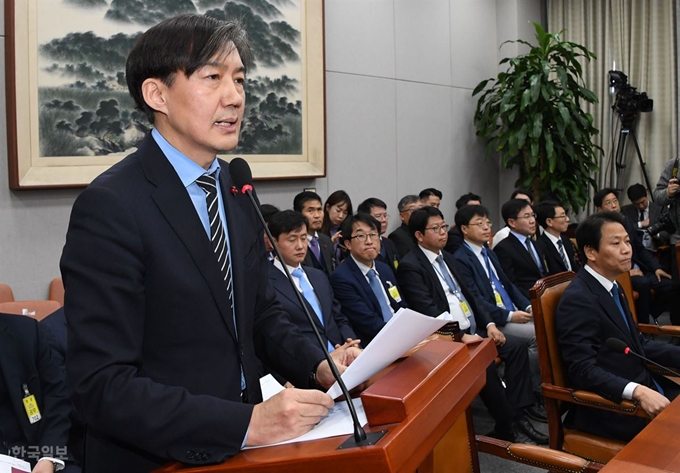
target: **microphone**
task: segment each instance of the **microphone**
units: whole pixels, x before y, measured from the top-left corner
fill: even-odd
[[[234,158],[229,163],[230,174],[235,185],[244,194],[248,196],[278,259],[281,263],[287,278],[310,325],[330,367],[331,371],[347,401],[348,407],[354,424],[354,437],[349,439],[337,448],[344,449],[375,444],[387,431],[372,432],[367,434],[359,422],[355,408],[348,390],[334,363],[307,307],[300,292],[295,284],[284,260],[259,208],[259,204],[253,195],[252,174],[249,164],[242,158]]]
[[[630,348],[625,342],[621,340],[616,338],[611,337],[606,340],[606,344],[609,349],[618,353],[622,353],[626,355],[632,354],[641,359],[666,371],[671,373],[675,376],[680,377],[680,373],[667,367],[661,365],[637,353]]]

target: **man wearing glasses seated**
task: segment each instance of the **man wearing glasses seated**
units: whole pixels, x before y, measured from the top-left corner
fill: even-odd
[[[574,247],[570,239],[565,236],[570,221],[565,209],[560,203],[553,201],[543,201],[536,208],[537,219],[539,223],[545,230],[543,234],[537,238],[536,244],[539,249],[544,255],[548,274],[555,274],[566,271],[578,272],[580,265],[576,260]]]
[[[380,252],[380,223],[370,215],[365,213],[359,213],[347,218],[342,224],[342,242],[351,255],[334,271],[330,279],[335,296],[342,308],[342,312],[347,316],[362,344],[366,346],[401,307],[406,307],[397,288],[396,279],[391,267],[378,259]]]
[[[418,243],[416,247],[400,261],[397,278],[406,303],[414,310],[433,317],[443,316],[444,318],[458,323],[463,334],[462,343],[474,343],[485,337],[490,337],[495,341],[499,356],[506,362],[505,377],[507,389],[503,388],[494,362],[487,369],[486,384],[480,395],[496,423],[495,430],[488,435],[515,442],[533,442],[547,444],[548,437],[537,431],[524,414],[524,409],[534,405],[528,355],[526,345],[511,335],[505,336],[498,328],[486,309],[468,287],[458,271],[452,255],[441,250],[446,246],[448,225],[444,222],[442,213],[434,207],[425,207],[412,213],[409,227]]]
[[[525,297],[529,299],[529,290],[536,282],[547,274],[546,266],[543,254],[532,240],[537,230],[536,215],[528,201],[521,199],[511,199],[502,206],[501,213],[510,231],[510,235],[493,248],[500,261],[503,270],[513,284],[517,286]]]

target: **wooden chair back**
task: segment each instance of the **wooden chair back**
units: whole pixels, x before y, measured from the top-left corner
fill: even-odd
[[[64,296],[65,292],[63,282],[61,278],[54,278],[50,283],[48,299],[59,302],[60,306],[64,306]]]
[[[0,284],[0,302],[10,302],[14,301],[14,297],[13,292],[10,286],[6,284]]]

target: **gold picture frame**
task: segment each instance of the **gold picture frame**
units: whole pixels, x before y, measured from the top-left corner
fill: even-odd
[[[124,80],[110,72],[102,72],[84,62],[55,60],[69,55],[67,45],[89,34],[100,42],[112,42],[118,33],[111,33],[112,22],[103,16],[101,28],[88,19],[86,29],[43,39],[46,24],[61,26],[76,14],[78,6],[89,3],[112,9],[110,0],[73,0],[62,2],[40,2],[36,0],[5,0],[6,49],[5,54],[9,186],[13,190],[85,187],[97,176],[131,152],[135,147],[125,147],[125,139],[107,141],[99,133],[114,137],[125,136],[134,124],[129,107],[113,107],[114,118],[107,124],[103,105],[113,96],[120,101],[125,95]],[[325,176],[325,78],[323,0],[291,0],[287,2],[272,2],[269,19],[273,38],[277,31],[285,31],[285,40],[275,39],[276,44],[288,42],[289,48],[282,53],[284,60],[267,58],[268,63],[248,75],[255,80],[256,90],[262,93],[261,102],[271,99],[281,112],[298,114],[275,128],[279,135],[290,137],[269,143],[257,142],[253,150],[271,150],[271,154],[237,150],[238,155],[249,161],[256,180],[312,178]],[[267,92],[267,86],[275,87],[282,82],[277,75],[258,77],[258,70],[284,70],[282,75],[292,83],[290,101],[287,92]],[[255,116],[258,109],[248,104],[242,134],[256,135],[255,128],[248,129],[249,109],[254,122],[267,127],[267,121]],[[138,32],[134,33],[135,25],[126,24],[127,32],[119,35],[130,40],[151,25],[137,25]],[[81,106],[77,99],[66,99],[79,95],[100,106]],[[48,85],[43,87],[40,79],[50,73]],[[243,0],[230,0],[229,5],[241,4],[246,5]],[[284,14],[275,7],[283,4],[288,8]],[[236,154],[220,156],[229,161]],[[80,79],[79,73],[86,74],[89,79]],[[99,37],[93,32],[108,31]],[[92,15],[92,7],[82,14]],[[65,84],[52,85],[54,79]],[[48,155],[45,149],[58,151]],[[98,96],[98,88],[104,91]]]

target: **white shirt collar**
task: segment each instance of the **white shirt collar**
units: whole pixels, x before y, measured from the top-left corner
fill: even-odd
[[[309,242],[310,242],[314,236],[315,237],[316,237],[318,241],[318,231],[317,233],[315,230],[314,235],[307,234],[308,243]]]
[[[431,264],[434,264],[437,257],[441,255],[441,250],[439,253],[435,253],[425,248],[419,244],[418,245],[418,246],[429,260]]]
[[[562,241],[560,237],[556,237],[547,231],[544,232],[544,233],[549,239],[553,244],[553,245],[557,246],[558,245],[558,241]]]
[[[512,230],[510,230],[510,234],[514,235],[522,244],[522,245],[526,245],[526,239],[531,237],[527,235],[523,235]]]
[[[475,244],[471,242],[468,240],[464,240],[465,244],[472,250],[475,255],[480,256],[482,253],[483,247]]]
[[[369,267],[357,260],[354,256],[350,254],[351,257],[354,261],[364,276],[367,276],[367,273],[372,269],[379,275],[377,269],[374,264],[373,267]]]
[[[587,264],[583,268],[590,274],[605,288],[607,292],[611,293],[612,287],[613,289],[614,282],[608,279],[600,274],[594,269]]]
[[[279,258],[275,258],[273,261],[274,266],[278,269],[283,273],[285,274],[282,263],[277,259]],[[287,265],[288,270],[291,274],[292,276],[293,271],[302,267],[299,263],[296,267],[294,267]]]

